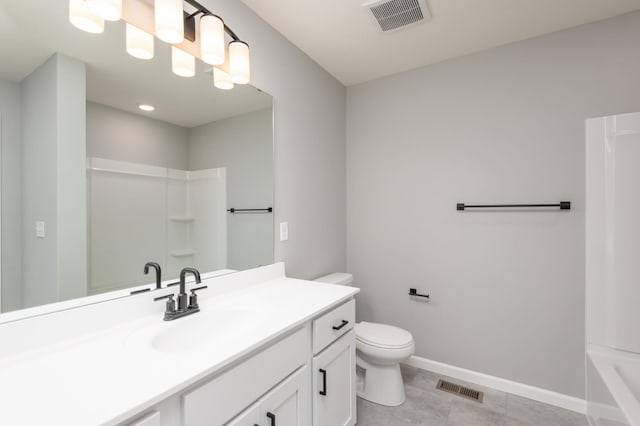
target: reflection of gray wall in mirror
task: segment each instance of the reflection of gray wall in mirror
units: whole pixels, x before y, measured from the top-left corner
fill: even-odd
[[[20,85],[16,83],[0,80],[0,113],[2,117],[2,132],[0,139],[2,146],[0,170],[1,170],[1,188],[2,252],[2,312],[18,309],[22,306],[22,292],[21,285],[22,279],[21,260],[22,256],[21,243],[21,201],[20,184],[21,178],[20,155]]]
[[[272,162],[273,152],[272,113],[270,108],[193,128],[190,134],[189,165],[191,170],[205,169],[219,167],[227,167],[227,197],[228,207],[241,208],[263,208],[272,207],[273,199],[273,171]],[[273,214],[250,213],[248,214],[229,214],[227,221],[227,244],[228,268],[240,270],[271,263],[273,258]]]
[[[86,241],[84,168],[81,160],[85,157],[84,129],[85,89],[84,64],[61,55],[55,55],[17,85],[4,85],[9,91],[12,105],[3,105],[3,112],[14,116],[7,140],[3,140],[2,197],[14,206],[3,203],[2,217],[4,228],[13,230],[3,234],[3,311],[83,296],[85,292],[86,268]],[[46,238],[37,238],[34,229],[36,221],[44,221]],[[10,161],[17,163],[19,170],[14,167],[5,168]]]
[[[188,170],[188,152],[187,148],[189,129],[161,121],[116,109],[92,102],[87,102],[87,156],[184,170]]]

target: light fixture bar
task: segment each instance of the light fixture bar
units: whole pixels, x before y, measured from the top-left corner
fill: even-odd
[[[186,3],[198,10],[192,14],[188,17],[194,17],[201,13],[204,14],[215,15],[205,7],[198,2],[194,0],[182,0]],[[234,41],[238,41],[241,39],[224,23],[224,30]]]

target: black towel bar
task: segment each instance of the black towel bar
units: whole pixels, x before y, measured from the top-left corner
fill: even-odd
[[[266,213],[274,211],[272,207],[268,207],[268,208],[248,209],[241,209],[233,208],[227,209],[228,212],[233,213],[254,212],[262,212]]]
[[[481,205],[472,205],[461,203],[457,203],[456,208],[459,211],[463,211],[467,208],[542,208],[557,207],[561,210],[571,210],[571,201],[562,201],[557,204],[503,204]]]

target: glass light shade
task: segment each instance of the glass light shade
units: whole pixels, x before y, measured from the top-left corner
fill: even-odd
[[[154,37],[150,34],[128,23],[126,25],[126,51],[132,56],[141,59],[151,59],[154,55]]]
[[[206,15],[201,18],[200,23],[201,58],[205,63],[213,65],[219,65],[224,63],[225,57],[224,23],[219,17],[212,15]]]
[[[195,74],[195,57],[184,51],[172,46],[172,71],[177,75],[184,77],[193,77]]]
[[[214,66],[213,71],[214,86],[220,89],[224,90],[228,90],[233,89],[234,85],[230,75],[222,70],[215,67]]]
[[[184,39],[184,27],[183,4],[183,0],[155,0],[155,26],[156,36],[161,40],[171,44],[176,44],[181,43]]]
[[[249,46],[245,43],[241,41],[232,41],[229,45],[229,73],[234,83],[241,84],[247,84],[250,80],[250,65]]]
[[[84,31],[96,34],[104,32],[104,19],[92,12],[84,0],[69,0],[69,20],[74,26]]]
[[[122,17],[122,0],[86,0],[87,4],[92,11],[97,15],[101,17],[106,20],[113,21],[119,21]]]

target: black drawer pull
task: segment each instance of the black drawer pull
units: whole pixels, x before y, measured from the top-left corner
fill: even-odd
[[[271,421],[271,426],[276,426],[276,415],[270,412],[269,411],[266,415]]]
[[[332,326],[333,330],[339,330],[346,326],[346,325],[350,322],[346,320],[342,320],[341,325],[337,326]]]
[[[327,395],[327,384],[326,382],[327,378],[327,374],[326,370],[322,369],[319,369],[319,371],[323,376],[322,382],[323,384],[323,390],[320,390],[319,393],[320,395],[325,396]]]

